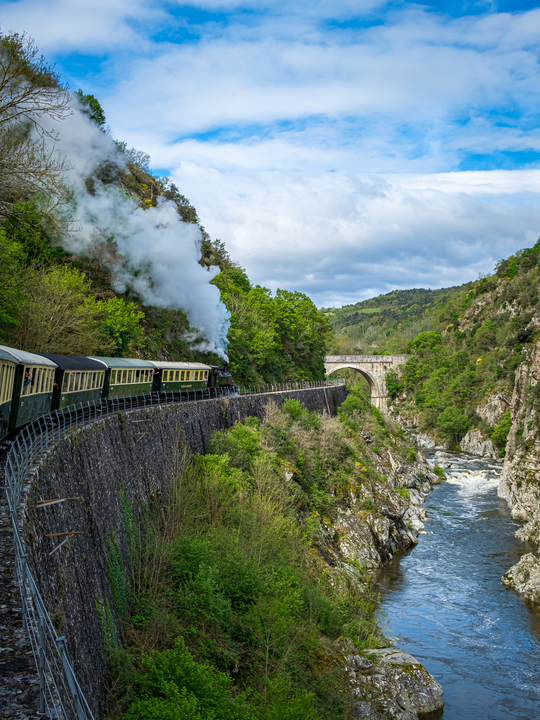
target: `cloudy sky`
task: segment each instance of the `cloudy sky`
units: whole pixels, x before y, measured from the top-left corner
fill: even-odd
[[[114,136],[150,153],[154,172],[169,175],[196,207],[208,232],[222,239],[256,284],[305,291],[321,306],[343,305],[397,288],[443,286],[462,283],[492,269],[497,260],[535,242],[540,235],[540,0],[443,0],[424,3],[353,0],[208,0],[190,3],[173,0],[0,0],[1,31],[27,31],[72,87],[98,96]]]

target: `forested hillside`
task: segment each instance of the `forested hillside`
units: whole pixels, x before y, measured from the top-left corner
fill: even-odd
[[[252,286],[244,270],[231,259],[222,241],[210,239],[190,201],[166,178],[151,175],[148,155],[114,139],[106,124],[105,110],[94,96],[80,91],[72,93],[26,35],[0,35],[0,342],[32,351],[72,354],[98,354],[196,360],[219,364],[228,359],[237,382],[322,378],[324,371],[322,361],[332,330],[306,295],[281,290],[274,296],[266,288]]]
[[[436,433],[451,447],[457,447],[469,430],[478,429],[484,438],[490,438],[502,457],[511,423],[510,405],[517,368],[526,361],[528,352],[536,344],[540,327],[539,301],[540,241],[531,248],[525,249],[499,263],[493,273],[461,287],[430,291],[416,290],[392,293],[360,304],[358,308],[375,312],[365,317],[377,318],[362,337],[375,338],[377,347],[359,342],[360,347],[369,354],[400,352],[411,354],[399,379],[391,371],[387,377],[387,384],[392,396],[391,402],[395,412],[412,414],[419,421],[421,429]],[[507,411],[494,421],[479,414],[477,408],[484,399],[498,397]],[[339,323],[347,322],[351,336],[356,325],[352,324],[350,307],[334,312],[338,347],[346,347]],[[535,404],[538,393],[531,388],[529,395],[530,406]]]
[[[435,290],[414,288],[409,290],[398,290],[347,306],[335,309],[322,309],[323,313],[333,326],[335,335],[334,351],[340,354],[390,354],[403,352],[408,342],[420,332],[432,328],[434,311],[442,308],[455,293],[470,289],[472,282],[461,286]]]

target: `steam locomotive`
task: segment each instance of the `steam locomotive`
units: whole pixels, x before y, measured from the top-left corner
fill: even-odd
[[[5,438],[9,433],[50,412],[80,403],[108,398],[143,395],[153,393],[176,392],[212,388],[221,393],[225,389],[234,390],[234,381],[226,367],[212,366],[199,363],[150,361],[133,358],[91,357],[67,356],[43,353],[32,353],[0,345],[0,439]]]

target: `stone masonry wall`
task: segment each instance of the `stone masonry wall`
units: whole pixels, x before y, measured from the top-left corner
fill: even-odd
[[[272,401],[280,404],[288,398],[297,398],[310,410],[333,414],[346,396],[346,387],[338,386],[201,401],[119,413],[70,432],[50,447],[32,476],[25,510],[23,528],[32,570],[58,633],[66,636],[69,651],[78,679],[97,719],[101,716],[100,707],[106,683],[105,648],[122,636],[122,609],[127,607],[125,591],[128,575],[130,543],[136,526],[141,526],[147,510],[166,495],[175,467],[175,456],[179,447],[187,443],[194,452],[204,452],[211,434],[249,416],[263,418],[266,405]],[[38,499],[81,498],[42,508],[35,506]],[[49,533],[62,533],[80,531],[51,555],[64,537],[44,537]]]

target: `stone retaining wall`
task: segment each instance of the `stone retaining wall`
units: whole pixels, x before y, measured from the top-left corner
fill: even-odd
[[[96,717],[100,717],[100,705],[106,683],[105,646],[121,639],[121,613],[126,604],[125,588],[127,584],[130,540],[144,521],[145,512],[166,495],[175,467],[178,448],[187,443],[194,452],[204,452],[213,431],[227,428],[249,416],[263,418],[266,405],[271,401],[281,404],[286,398],[297,398],[310,410],[334,414],[347,393],[344,385],[202,401],[119,413],[70,432],[51,446],[32,476],[24,514],[24,533],[33,574],[58,632],[65,635],[76,674]],[[41,508],[36,507],[36,501],[54,498],[80,498]],[[67,536],[45,537],[53,533],[72,532],[78,533],[50,555]]]

